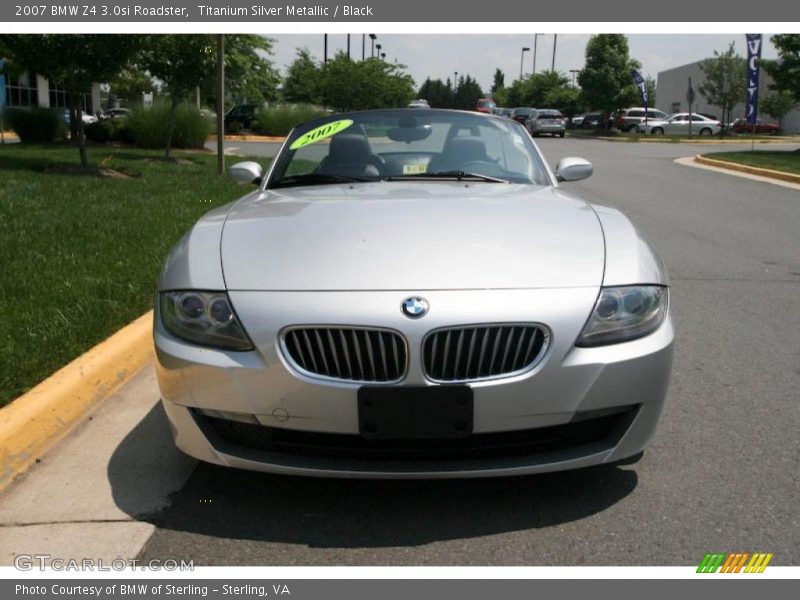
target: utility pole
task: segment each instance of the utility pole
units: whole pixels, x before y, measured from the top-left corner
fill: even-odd
[[[534,35],[533,59],[533,63],[532,74],[535,74],[536,70],[536,66],[537,48],[538,37],[539,37],[545,34],[537,34],[539,33],[535,34]]]
[[[551,71],[555,71],[556,48],[557,38],[557,34],[554,34],[553,53],[552,60]]]
[[[520,76],[519,78],[521,82],[523,74],[524,56],[525,52],[530,51],[530,47],[522,47],[521,52],[520,72]]]
[[[580,72],[580,69],[570,69],[570,73],[572,74],[572,87],[575,87],[575,80],[576,74]]]
[[[351,39],[351,34],[347,33],[347,56],[349,60],[351,56],[351,43],[350,45]]]
[[[328,60],[328,34],[324,34],[324,64],[327,64]]]
[[[366,34],[362,34],[362,61],[365,60],[365,44]]]
[[[225,91],[224,78],[224,34],[218,34],[217,37],[217,132],[217,170],[218,174],[223,174],[225,170],[224,145],[224,95]]]

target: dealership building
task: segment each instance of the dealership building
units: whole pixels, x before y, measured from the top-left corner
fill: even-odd
[[[26,73],[12,74],[6,71],[5,106],[10,107],[38,107],[59,109],[68,107],[68,100],[66,92],[56,84],[39,75]],[[101,111],[101,92],[100,83],[95,83],[83,96],[82,102],[84,113],[93,114]]]
[[[688,81],[691,77],[692,84],[696,91],[696,96],[692,108],[693,112],[715,115],[720,120],[724,119],[720,107],[709,104],[700,92],[700,87],[705,80],[705,76],[700,66],[702,60],[657,73],[656,108],[667,113],[688,112],[689,108],[687,99]],[[791,133],[800,132],[800,108],[795,108],[782,118],[781,125],[784,131]],[[768,92],[772,79],[762,68],[759,78],[759,97],[763,98]],[[732,119],[745,116],[745,98],[741,102],[734,107],[731,115]],[[777,123],[778,119],[759,110],[758,119]]]

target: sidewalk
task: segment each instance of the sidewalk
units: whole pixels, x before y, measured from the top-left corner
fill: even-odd
[[[174,447],[168,425],[159,402],[159,394],[152,363],[145,368],[84,418],[83,422],[27,472],[0,495],[0,565],[10,565],[18,554],[48,554],[55,559],[101,558],[107,565],[116,558],[135,558],[156,527],[140,518],[155,513],[167,505],[168,495],[182,487],[195,467],[195,461],[182,454]]]

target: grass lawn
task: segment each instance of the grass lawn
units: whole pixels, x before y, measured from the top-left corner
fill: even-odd
[[[787,172],[800,175],[800,151],[776,151],[756,150],[754,151],[728,152],[709,153],[704,155],[709,158],[727,161],[745,165]]]
[[[78,161],[77,149],[63,146],[31,146],[15,144],[0,146],[0,360],[0,405],[5,404],[152,307],[156,278],[165,255],[199,216],[250,191],[215,173],[216,157],[207,154],[175,152],[173,162],[161,161],[161,152],[123,148],[89,147],[92,164],[130,177],[104,177],[70,173]]]

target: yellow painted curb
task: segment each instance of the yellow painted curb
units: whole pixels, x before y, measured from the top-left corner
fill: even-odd
[[[6,487],[16,475],[22,473],[40,456],[68,433],[75,424],[93,407],[116,390],[142,368],[153,354],[151,333],[153,314],[151,310],[100,343],[0,410],[0,489]]]
[[[776,170],[762,168],[716,159],[711,159],[701,155],[696,155],[693,161],[703,164],[765,177],[776,179],[793,183],[800,183],[800,175],[785,172]]]
[[[281,143],[285,140],[285,136],[271,136],[251,134],[226,134],[224,137],[225,141],[239,141],[254,142]],[[212,135],[208,139],[209,142],[218,140],[216,135]]]

